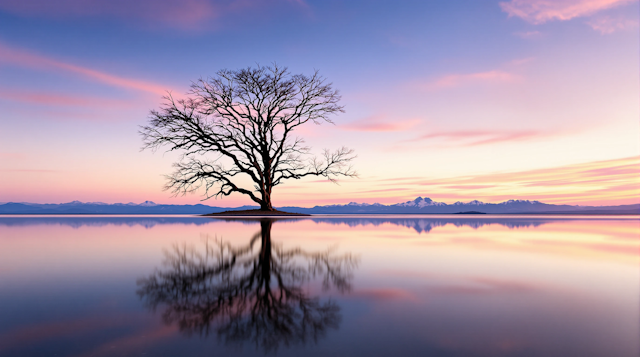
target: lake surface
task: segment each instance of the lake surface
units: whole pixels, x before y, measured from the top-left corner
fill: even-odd
[[[636,357],[640,355],[640,218],[632,217],[450,216],[319,216],[305,219],[267,220],[226,220],[200,217],[80,216],[0,216],[0,356],[523,356],[599,356]]]

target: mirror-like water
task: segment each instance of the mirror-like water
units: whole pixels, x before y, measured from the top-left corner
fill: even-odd
[[[640,221],[637,217],[403,216],[320,217],[277,220],[226,220],[196,217],[95,217],[48,217],[0,216],[0,356],[258,356],[267,355],[290,356],[636,356],[640,355]]]

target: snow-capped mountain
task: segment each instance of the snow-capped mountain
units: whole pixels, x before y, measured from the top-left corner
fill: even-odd
[[[476,200],[474,200],[467,203],[464,203],[460,201],[455,202],[453,205],[456,206],[468,205],[471,206],[481,206],[486,205],[486,203]]]
[[[440,202],[436,202],[428,198],[417,197],[415,200],[397,204],[391,206],[404,207],[415,207],[420,208],[430,206],[442,206],[447,204]]]
[[[560,213],[573,213],[577,214],[595,212],[605,213],[615,211],[621,214],[640,214],[640,205],[607,206],[605,207],[562,205],[547,204],[537,201],[513,199],[498,203],[487,203],[477,200],[473,200],[465,203],[460,201],[450,204],[434,201],[427,197],[420,196],[410,201],[390,205],[376,204],[359,204],[354,202],[344,205],[316,206],[312,208],[286,207],[280,209],[303,213],[316,214],[449,214],[471,212],[476,212],[493,214]]]
[[[510,200],[500,203],[502,205],[524,204],[542,204],[542,203],[538,201],[522,200],[516,200],[510,199]]]
[[[338,204],[322,206],[323,207],[349,207],[380,207],[385,205],[378,203],[368,204],[370,203],[364,203],[350,202],[349,204],[343,205]]]

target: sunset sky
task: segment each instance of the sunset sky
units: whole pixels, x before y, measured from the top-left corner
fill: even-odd
[[[343,146],[355,149],[358,178],[341,180],[339,185],[316,179],[288,181],[274,190],[274,205],[308,206],[357,202],[394,204],[420,196],[447,203],[475,200],[498,203],[510,199],[528,199],[551,203],[607,205],[640,203],[640,2],[632,0],[372,1],[294,0],[110,0],[0,0],[0,202],[60,203],[75,200],[106,203],[151,201],[170,204],[200,204],[201,194],[173,197],[162,188],[178,156],[172,153],[141,151],[140,125],[147,123],[149,110],[158,108],[165,92],[184,93],[191,82],[220,70],[278,63],[294,73],[310,74],[316,69],[341,92],[346,112],[332,118],[336,124],[309,125],[298,132],[315,151]],[[249,199],[239,195],[202,203],[230,207],[252,203]]]

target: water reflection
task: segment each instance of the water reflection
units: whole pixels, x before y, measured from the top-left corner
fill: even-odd
[[[408,218],[404,217],[394,218],[348,218],[341,217],[339,218],[314,218],[313,221],[319,223],[327,223],[335,225],[339,225],[343,224],[352,227],[373,225],[377,226],[385,224],[391,224],[410,228],[419,233],[429,233],[433,228],[442,227],[451,224],[457,227],[470,227],[474,229],[478,229],[484,226],[494,224],[502,225],[511,229],[518,228],[522,228],[537,227],[550,222],[554,221],[554,219],[543,219],[531,218],[519,219],[494,217],[490,218],[477,218],[473,219],[465,218]]]
[[[340,307],[332,300],[321,301],[319,297],[310,295],[302,285],[321,277],[323,290],[334,288],[343,293],[350,291],[353,271],[358,266],[358,258],[350,253],[338,254],[331,248],[321,252],[308,252],[300,248],[287,249],[271,240],[271,231],[274,221],[269,219],[260,219],[260,230],[252,237],[247,245],[236,247],[220,239],[206,240],[204,249],[200,250],[184,245],[176,245],[166,253],[162,268],[147,277],[138,280],[138,295],[151,310],[161,309],[163,321],[169,325],[176,325],[185,334],[208,335],[214,331],[224,343],[237,344],[250,342],[268,352],[277,350],[281,345],[288,346],[309,341],[316,341],[325,335],[328,329],[337,329],[341,321]]]
[[[403,216],[392,217],[386,216],[363,217],[327,216],[318,216],[320,217],[280,219],[284,221],[291,221],[310,220],[316,223],[325,223],[335,225],[345,225],[351,227],[390,224],[410,228],[420,233],[429,233],[433,228],[445,226],[449,224],[459,227],[470,227],[476,229],[489,225],[499,225],[511,228],[523,228],[536,227],[559,220],[568,221],[573,219],[565,217],[558,218],[538,217],[517,218],[506,216],[502,217],[490,216],[471,218],[445,216],[427,217],[413,216],[409,217]],[[23,217],[0,217],[0,226],[17,227],[39,225],[56,225],[69,226],[74,228],[89,227],[122,226],[142,226],[146,228],[152,228],[159,225],[189,225],[200,226],[209,224],[220,219],[211,220],[211,218],[194,216],[175,217],[159,216],[113,216],[107,217],[85,216],[39,216]]]
[[[0,344],[0,357],[55,356],[260,356],[275,349],[280,357],[301,356],[555,356],[639,357],[640,221],[637,217],[605,217],[445,216],[387,216],[327,216],[272,222],[272,229],[261,230],[260,221],[226,221],[201,217],[134,216],[124,217],[0,217]],[[328,287],[352,291],[348,294],[321,291],[323,280]],[[420,235],[413,227],[444,225]],[[359,261],[339,252],[358,252]],[[335,243],[340,250],[325,249]],[[475,231],[472,224],[484,224]],[[210,338],[194,338],[201,333]]]
[[[200,217],[189,216],[179,217],[155,216],[53,216],[19,216],[21,217],[0,216],[0,226],[15,227],[38,226],[68,226],[73,228],[92,227],[123,226],[131,227],[140,226],[147,228],[152,228],[156,226],[185,225],[193,225],[198,226],[210,224],[211,220]]]

